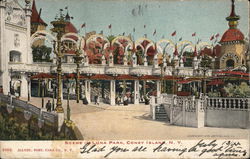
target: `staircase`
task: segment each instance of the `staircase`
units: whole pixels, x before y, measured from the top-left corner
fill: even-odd
[[[157,105],[155,108],[155,120],[162,121],[169,121],[169,118],[164,107],[164,105],[160,104],[162,105]]]

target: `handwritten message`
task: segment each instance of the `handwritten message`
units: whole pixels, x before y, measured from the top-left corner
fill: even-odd
[[[100,140],[84,141],[86,140],[68,141],[0,141],[0,158],[40,158],[41,156],[44,158],[242,158],[249,158],[249,140],[215,140],[204,140],[199,140]]]

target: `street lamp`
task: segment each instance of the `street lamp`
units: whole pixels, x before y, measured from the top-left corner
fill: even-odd
[[[80,49],[76,52],[76,56],[74,56],[74,61],[77,65],[76,72],[77,72],[76,76],[77,74],[76,79],[76,91],[77,99],[76,100],[78,104],[79,102],[80,97],[80,93],[79,78],[79,70],[80,64],[83,58],[83,57],[79,55],[81,55],[80,50]]]
[[[65,29],[66,23],[64,15],[62,13],[62,9],[60,9],[60,14],[59,18],[55,18],[55,20],[50,23],[55,27],[50,30],[58,35],[55,37],[57,38],[56,42],[57,44],[57,48],[54,48],[54,49],[58,50],[55,52],[57,57],[57,102],[56,111],[59,113],[63,113],[64,111],[62,105],[61,93],[62,91],[62,66],[61,68],[62,63],[62,59],[63,53],[62,55],[61,50],[62,44],[61,39],[64,33],[65,33]],[[55,45],[53,46],[55,47]]]
[[[27,76],[27,81],[28,85],[27,89],[28,87],[28,101],[30,101],[30,84],[31,80],[30,79],[31,75],[29,73]]]
[[[70,121],[70,113],[69,100],[69,92],[70,84],[69,79],[66,80],[67,94],[67,120]]]
[[[14,93],[13,92],[12,87],[12,76],[13,70],[11,66],[10,73],[10,81],[9,85],[10,89],[10,94]]]
[[[52,101],[52,109],[54,112],[55,108],[55,104],[54,100],[55,96],[55,91],[56,85],[54,81],[52,81],[53,92],[52,95],[53,93],[52,98],[53,98]]]
[[[42,83],[42,108],[44,108],[44,92],[45,82],[43,78]]]

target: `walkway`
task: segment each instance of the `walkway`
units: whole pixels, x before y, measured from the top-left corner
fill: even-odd
[[[99,105],[99,106],[92,104],[87,106],[80,103],[78,104],[74,101],[70,101],[71,113],[71,118],[76,124],[82,133],[85,139],[101,140],[117,140],[115,139],[123,140],[136,139],[141,140],[150,139],[154,139],[158,140],[163,139],[183,139],[212,138],[229,138],[246,139],[250,133],[250,129],[245,129],[213,128],[209,127],[201,128],[194,128],[175,126],[169,124],[165,122],[153,121],[149,116],[149,105],[139,105],[119,106]],[[41,98],[32,98],[31,103],[41,107]],[[63,101],[65,110],[66,110],[66,101]],[[48,101],[45,99],[45,103]]]

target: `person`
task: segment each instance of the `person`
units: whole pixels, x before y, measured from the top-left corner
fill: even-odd
[[[88,105],[88,102],[86,97],[85,96],[84,94],[82,100],[84,105]]]
[[[51,108],[52,106],[50,102],[50,101],[49,99],[46,105],[47,111],[51,112]]]
[[[124,105],[128,105],[128,99],[126,95],[124,97]]]
[[[98,95],[95,95],[94,99],[95,101],[96,106],[98,104],[99,106],[98,99]]]

